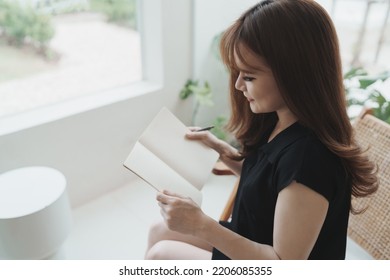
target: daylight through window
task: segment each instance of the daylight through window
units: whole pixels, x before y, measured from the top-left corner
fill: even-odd
[[[121,87],[142,79],[141,51],[140,36],[137,27],[137,13],[136,0],[0,0],[0,117],[17,113],[34,108],[114,88]]]

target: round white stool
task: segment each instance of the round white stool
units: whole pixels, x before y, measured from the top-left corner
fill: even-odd
[[[7,259],[39,259],[58,258],[62,245],[70,231],[72,222],[70,206],[66,190],[66,181],[64,175],[54,168],[36,166],[17,169],[6,172],[0,175],[0,241]]]

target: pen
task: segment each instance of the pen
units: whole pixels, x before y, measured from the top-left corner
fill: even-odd
[[[196,132],[206,131],[210,130],[214,128],[214,126],[210,126],[208,127],[202,128],[195,131]]]

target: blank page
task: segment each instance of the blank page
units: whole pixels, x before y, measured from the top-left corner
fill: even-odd
[[[138,141],[123,165],[129,169],[157,190],[161,191],[165,189],[185,197],[189,197],[200,206],[202,199],[202,195],[200,191],[195,188],[188,182],[152,153],[141,144]]]
[[[163,108],[153,120],[138,140],[143,145],[198,189],[200,190],[206,182],[219,156],[217,152],[198,141],[185,139],[185,135],[188,130],[188,128],[167,109]]]

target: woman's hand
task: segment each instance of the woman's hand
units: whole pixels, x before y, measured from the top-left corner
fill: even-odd
[[[200,127],[189,127],[189,132],[186,133],[186,138],[192,140],[196,140],[200,141],[207,146],[213,149],[219,153],[222,159],[227,158],[237,157],[240,156],[239,152],[233,147],[229,144],[224,141],[219,139],[209,131],[197,131]]]
[[[200,127],[189,127],[189,131],[186,135],[187,139],[200,141],[207,146],[215,150],[220,154],[222,154],[224,144],[228,145],[227,144],[208,131],[196,131],[200,129]]]
[[[166,191],[164,191],[157,194],[157,200],[159,205],[161,209],[161,213],[169,229],[175,231],[185,234],[189,234],[195,236],[198,231],[202,229],[204,224],[203,222],[207,217],[202,211],[196,203],[189,198],[185,198],[173,193]]]
[[[208,131],[197,131],[200,127],[189,127],[190,131],[186,133],[187,139],[201,141],[202,143],[218,152],[220,156],[220,160],[224,162],[238,177],[241,173],[242,167],[242,160],[239,160],[240,154],[236,149],[226,142],[219,139],[214,135]]]

